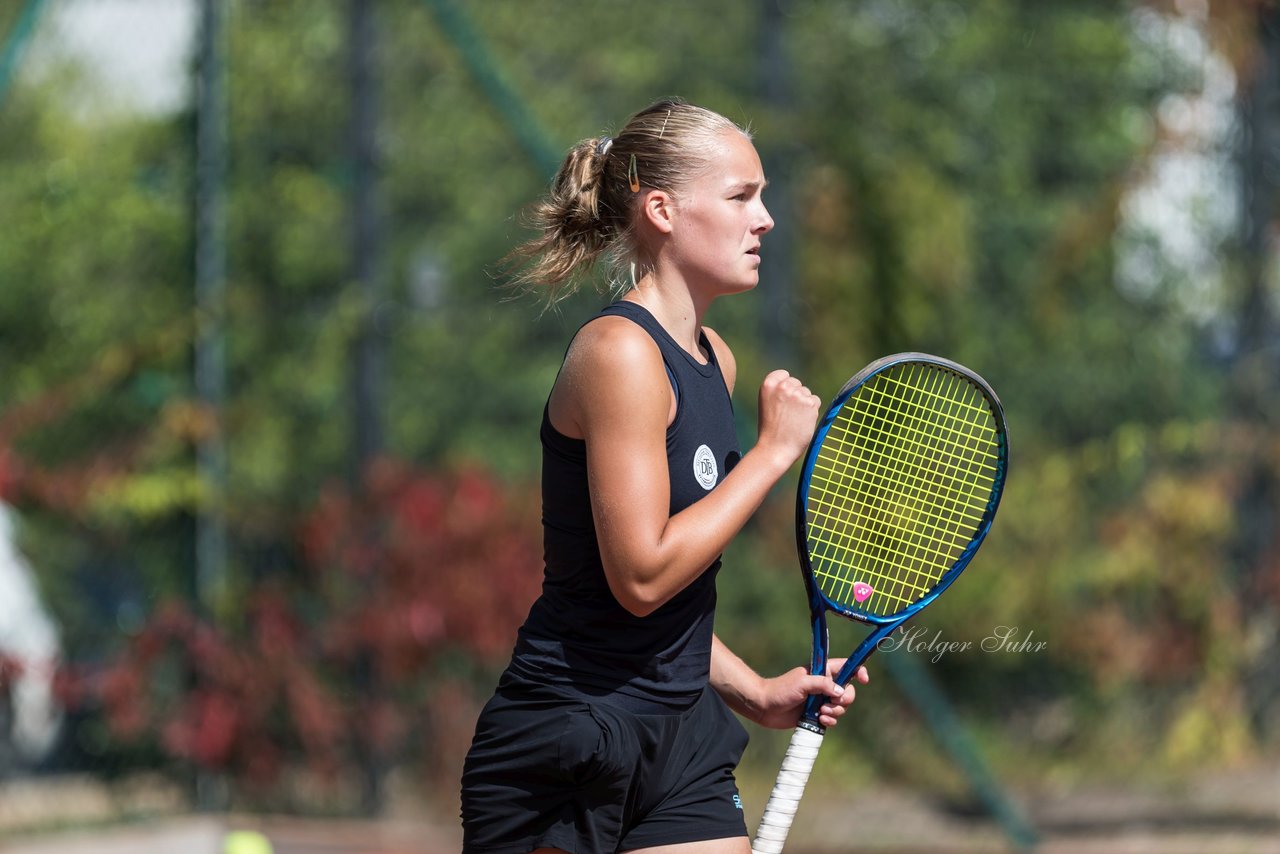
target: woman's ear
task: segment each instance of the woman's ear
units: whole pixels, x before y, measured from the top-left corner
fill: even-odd
[[[673,198],[667,192],[660,190],[649,190],[645,195],[642,201],[642,214],[645,221],[657,231],[662,234],[670,234],[673,229],[673,223],[675,211]]]

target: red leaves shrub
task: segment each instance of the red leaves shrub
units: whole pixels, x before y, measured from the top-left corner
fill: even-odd
[[[300,761],[330,776],[372,754],[387,757],[405,745],[417,720],[434,717],[433,664],[443,651],[454,651],[489,666],[504,661],[542,578],[536,502],[525,488],[505,488],[482,473],[426,474],[386,460],[373,468],[362,499],[339,486],[328,488],[297,527],[301,570],[253,584],[242,597],[238,625],[202,619],[182,603],[163,604],[112,663],[90,675],[67,670],[57,682],[64,702],[97,704],[116,737],[127,742],[152,738],[169,756],[259,782],[270,780],[288,763]]]
[[[536,501],[526,494],[508,495],[495,481],[473,470],[446,477],[425,477],[400,464],[385,460],[372,469],[368,483],[368,500],[360,506],[342,489],[330,489],[302,527],[302,546],[309,567],[324,576],[326,589],[348,602],[335,622],[329,641],[333,654],[343,658],[358,650],[371,652],[386,678],[398,678],[422,665],[437,646],[454,646],[485,660],[496,660],[509,654],[516,629],[539,590],[541,557],[537,534]]]

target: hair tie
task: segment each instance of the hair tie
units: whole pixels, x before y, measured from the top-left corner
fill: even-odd
[[[595,148],[595,153],[597,157],[602,157],[606,155],[612,146],[614,139],[611,137],[605,135],[597,144]]]

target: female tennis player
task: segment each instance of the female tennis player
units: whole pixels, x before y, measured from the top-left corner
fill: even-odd
[[[761,240],[774,224],[762,200],[764,169],[747,132],[715,112],[669,99],[635,114],[617,136],[583,140],[569,152],[547,197],[533,209],[538,235],[516,253],[526,261],[519,282],[554,299],[573,288],[598,260],[606,257],[627,286],[622,298],[582,326],[570,345],[545,409],[541,427],[545,574],[543,590],[520,631],[511,663],[481,715],[461,780],[465,852],[671,852],[675,854],[744,854],[750,847],[733,773],[748,737],[730,709],[763,726],[792,729],[808,694],[826,694],[820,722],[833,727],[855,696],[830,678],[843,662],[832,661],[827,676],[812,676],[801,666],[772,679],[759,676],[712,634],[720,554],[810,442],[822,403],[799,380],[780,370],[767,375],[760,388],[758,441],[745,455],[738,447],[730,398],[737,372],[733,354],[701,320],[714,299],[751,290],[758,284]]]

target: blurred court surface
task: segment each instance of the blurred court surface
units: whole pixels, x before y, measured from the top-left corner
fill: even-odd
[[[1116,787],[1041,794],[1028,809],[1042,836],[1034,851],[1046,854],[1280,854],[1280,766],[1263,766],[1227,773],[1206,774],[1200,781],[1157,794]],[[234,814],[210,816],[179,814],[133,821],[105,821],[101,826],[42,831],[9,835],[0,827],[1,854],[384,854],[451,854],[460,850],[461,831],[439,804],[429,812],[403,800],[395,805],[393,817],[375,821]],[[848,799],[808,799],[789,844],[788,854],[846,854],[853,851],[904,854],[1013,851],[999,827],[990,820],[898,788],[887,788]],[[259,832],[271,845],[228,850],[223,847],[228,834],[245,830]],[[61,799],[76,814],[88,813],[89,788],[68,788]],[[33,792],[0,785],[0,810],[12,808]],[[762,794],[746,786],[743,791],[747,804],[755,804]],[[754,828],[759,815],[748,810],[748,825]]]

